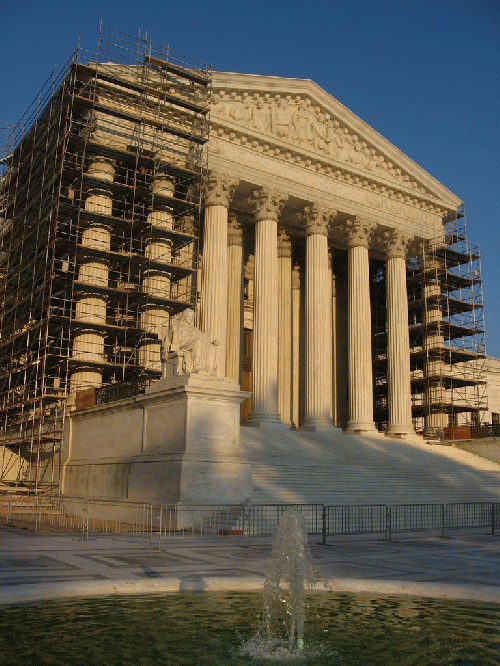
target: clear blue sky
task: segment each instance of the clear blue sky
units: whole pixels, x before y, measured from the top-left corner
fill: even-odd
[[[106,0],[0,0],[0,121],[16,123],[54,66],[64,64],[76,46],[79,32],[88,48],[95,49],[100,15],[106,24],[137,36],[138,29],[147,30],[150,39],[209,63],[217,70],[312,79],[429,172],[466,203],[469,239],[481,246],[485,307],[487,352],[500,357],[500,0],[301,0],[234,1]]]

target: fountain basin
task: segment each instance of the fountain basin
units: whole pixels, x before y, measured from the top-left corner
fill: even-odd
[[[318,591],[307,596],[307,616],[304,651],[291,653],[278,643],[270,644],[258,631],[262,605],[261,588],[256,592],[208,592],[201,594],[188,590],[174,595],[175,585],[172,579],[168,587],[164,586],[161,594],[123,594],[138,586],[117,582],[112,596],[69,598],[11,605],[0,608],[0,657],[5,664],[31,663],[64,666],[71,664],[154,666],[258,666],[280,662],[312,666],[357,666],[364,663],[373,666],[437,666],[442,665],[497,666],[500,654],[500,606],[490,603],[405,596],[381,595],[370,593],[358,594]],[[158,581],[150,581],[148,587],[158,589]],[[110,587],[99,582],[98,588],[103,592]],[[448,593],[459,594],[464,591],[447,589]],[[247,579],[249,586],[258,582]],[[231,581],[219,579],[223,585]]]
[[[262,592],[265,579],[260,576],[212,576],[195,575],[191,576],[176,576],[142,580],[104,580],[29,584],[0,588],[0,606],[22,603],[30,603],[60,598],[75,598],[122,595],[166,594],[188,592]],[[325,578],[317,581],[311,590],[321,592],[408,596],[417,596],[437,599],[460,600],[500,604],[500,588],[494,586],[458,585],[442,583],[346,578]]]

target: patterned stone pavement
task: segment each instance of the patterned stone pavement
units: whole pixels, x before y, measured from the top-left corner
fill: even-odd
[[[258,586],[267,569],[271,548],[270,540],[259,539],[243,546],[241,537],[228,537],[199,540],[178,539],[163,542],[159,551],[155,543],[152,550],[148,540],[128,535],[96,535],[85,541],[74,534],[40,534],[2,526],[0,530],[0,603],[13,601],[18,590],[22,599],[36,597],[37,589],[49,590],[51,585],[79,583],[79,590],[86,583],[92,587],[104,582],[133,585],[137,588],[154,589],[150,587],[175,578],[184,585],[202,589],[209,580],[252,579]],[[439,585],[470,586],[475,589],[487,587],[500,599],[500,537],[486,534],[484,530],[473,533],[458,534],[445,538],[420,534],[390,542],[382,539],[339,538],[324,546],[311,539],[310,548],[319,578],[332,580],[338,585],[355,580],[360,584],[397,583],[410,591],[416,589],[412,584],[421,583],[427,589]]]

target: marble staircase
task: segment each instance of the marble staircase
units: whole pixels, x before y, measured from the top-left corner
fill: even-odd
[[[282,425],[269,424],[258,427],[241,427],[241,444],[247,458],[252,464],[254,493],[252,503],[383,504],[500,501],[500,465],[454,447],[435,443],[431,444],[415,436],[413,441],[403,441],[378,435],[366,436],[345,435],[336,429],[313,432],[290,429]]]

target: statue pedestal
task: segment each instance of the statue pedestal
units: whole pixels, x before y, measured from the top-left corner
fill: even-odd
[[[143,400],[145,412],[145,432],[144,455],[167,455],[178,469],[171,479],[178,485],[169,492],[170,498],[180,502],[206,503],[241,503],[249,500],[252,492],[250,466],[241,459],[239,437],[240,405],[249,395],[240,390],[238,385],[228,380],[215,378],[205,373],[194,373],[190,375],[174,376],[160,380],[148,388]],[[131,470],[129,485],[129,494],[139,495],[145,482],[151,484],[152,478],[144,479],[139,466],[135,464]]]
[[[230,380],[216,378],[205,372],[167,377],[155,383],[142,395],[72,413],[68,459],[65,465],[63,493],[68,495],[142,501],[158,504],[166,502],[205,503],[241,503],[249,501],[252,492],[251,467],[241,456],[239,441],[240,403],[249,396]]]

